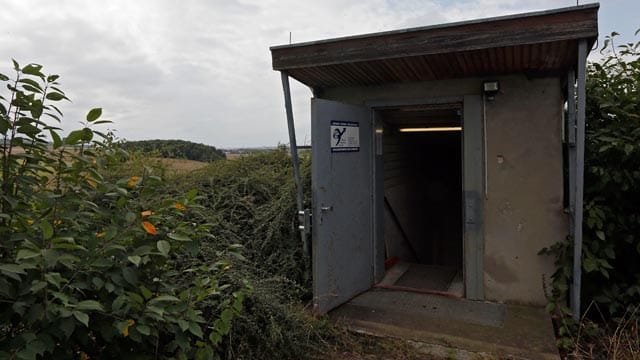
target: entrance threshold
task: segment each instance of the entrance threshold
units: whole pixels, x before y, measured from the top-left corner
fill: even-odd
[[[402,291],[443,296],[454,298],[463,298],[464,287],[461,269],[457,269],[450,267],[420,264],[405,262],[396,262],[392,267],[388,269],[382,281],[374,286],[376,288]]]
[[[394,291],[378,288],[366,292],[357,296],[347,303],[330,312],[329,316],[340,324],[353,331],[384,337],[399,338],[423,345],[443,347],[462,350],[478,354],[489,354],[494,358],[549,359],[558,360],[559,357],[550,317],[543,308],[478,301],[404,291]]]

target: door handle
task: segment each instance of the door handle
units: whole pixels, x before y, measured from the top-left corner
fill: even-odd
[[[333,207],[331,206],[321,206],[320,208],[320,212],[318,220],[319,220],[319,224],[322,224],[323,222],[323,214],[333,210]]]

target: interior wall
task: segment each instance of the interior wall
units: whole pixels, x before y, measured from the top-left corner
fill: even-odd
[[[486,80],[500,80],[500,90],[494,101],[486,102],[487,175],[487,193],[483,200],[484,262],[483,282],[486,300],[544,305],[546,301],[543,288],[543,277],[549,280],[555,269],[551,257],[538,255],[540,250],[564,239],[568,233],[568,218],[563,209],[561,115],[563,97],[560,79],[555,77],[529,78],[524,75],[496,76]],[[481,94],[482,79],[476,78],[381,86],[324,89],[321,98],[360,105],[435,99],[468,95]]]
[[[411,164],[410,153],[406,143],[401,140],[401,136],[391,126],[385,126],[383,136],[384,198],[384,234],[386,254],[386,258],[398,257],[401,261],[414,262],[419,262],[420,257],[416,250],[414,234],[409,231],[416,219],[412,219],[412,214],[415,214],[410,205],[412,194],[410,183],[411,179]]]

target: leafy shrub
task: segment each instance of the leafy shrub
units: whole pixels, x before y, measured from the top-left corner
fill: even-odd
[[[585,230],[583,268],[584,272],[584,288],[583,295],[587,300],[594,299],[608,315],[614,317],[622,315],[630,304],[640,304],[640,211],[638,207],[640,200],[640,41],[634,44],[623,44],[616,49],[613,42],[617,34],[613,33],[605,43],[604,49],[608,49],[607,57],[600,63],[592,63],[589,68],[589,79],[587,83],[587,125],[585,159]]]
[[[238,245],[228,243],[225,248],[209,252],[204,259],[199,245],[213,237],[210,224],[201,215],[196,191],[190,191],[176,199],[159,201],[156,191],[163,181],[148,168],[143,172],[111,182],[102,175],[105,168],[127,155],[114,147],[112,134],[95,130],[95,126],[109,122],[100,118],[102,109],[93,109],[88,114],[82,128],[62,137],[61,129],[49,123],[61,120],[62,113],[54,103],[68,98],[59,88],[57,75],[44,76],[41,65],[31,64],[21,68],[14,60],[15,79],[0,74],[0,81],[8,83],[9,97],[0,97],[0,147],[2,151],[0,181],[0,303],[0,358],[16,359],[119,358],[218,358],[220,346],[231,328],[231,321],[240,314],[250,287],[241,279],[232,284],[226,281],[235,270],[231,265],[232,259],[241,257]]]
[[[572,279],[572,239],[556,244],[544,252],[555,256],[558,269],[554,275],[553,294],[548,310],[555,311],[559,321],[559,331],[561,346],[574,347],[577,342],[575,336],[580,330],[586,342],[603,336],[597,322],[612,329],[629,328],[622,322],[637,321],[637,311],[631,311],[640,301],[640,212],[638,207],[640,193],[640,42],[625,44],[616,47],[614,43],[616,32],[607,37],[601,52],[604,56],[602,61],[589,63],[586,86],[586,113],[584,219],[582,297],[583,308],[599,309],[585,314],[595,321],[586,326],[574,323],[568,316],[570,312],[566,305],[568,285]],[[634,319],[629,319],[630,313]]]

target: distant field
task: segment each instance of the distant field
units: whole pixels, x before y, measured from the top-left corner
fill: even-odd
[[[11,151],[12,151],[13,154],[19,154],[24,153],[24,149],[21,147],[13,147]]]
[[[247,154],[235,153],[227,153],[226,156],[228,160],[236,160],[242,157],[247,156]]]
[[[177,173],[181,173],[190,172],[207,166],[210,163],[191,160],[184,159],[162,158],[152,158],[152,159],[160,162],[168,171]]]

